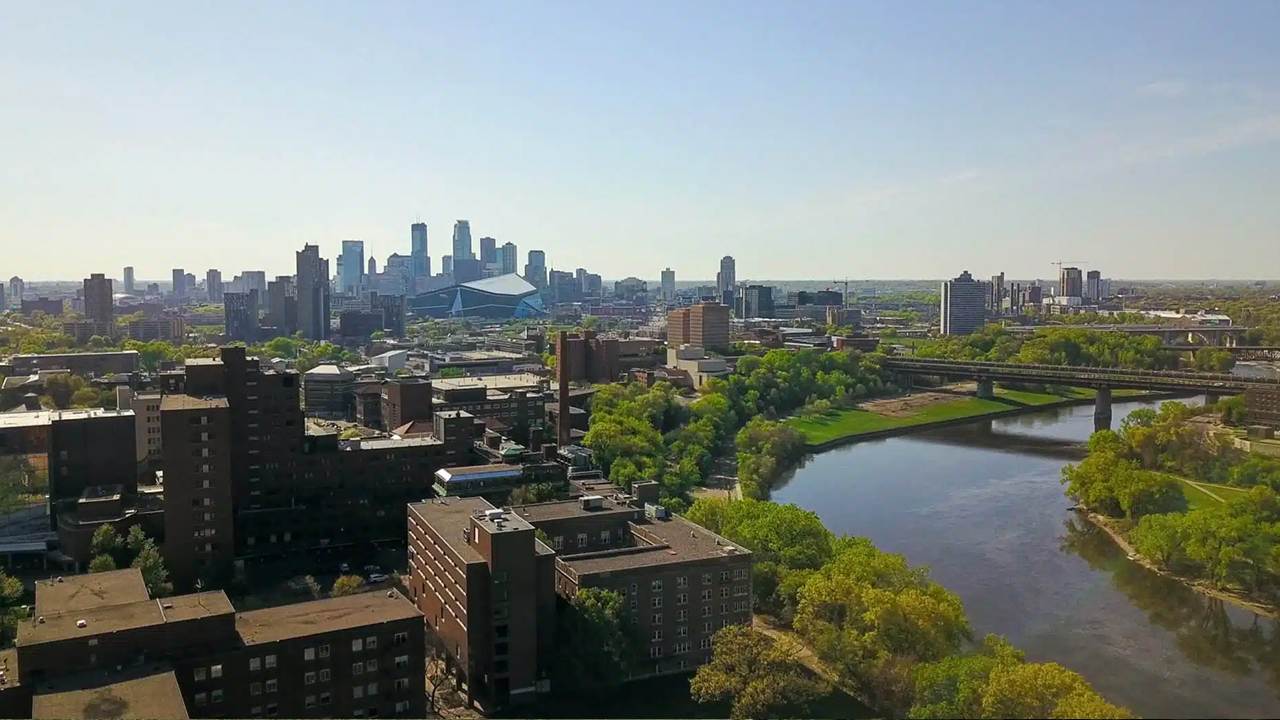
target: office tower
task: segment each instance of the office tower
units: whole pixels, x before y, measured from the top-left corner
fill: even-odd
[[[172,294],[175,298],[182,299],[186,297],[187,293],[187,289],[185,285],[186,274],[184,270],[180,268],[176,268],[171,271]]]
[[[83,281],[84,308],[86,319],[98,323],[111,323],[113,319],[113,299],[112,280],[107,278],[101,273],[95,273]]]
[[[472,244],[469,221],[465,220],[458,220],[455,224],[453,232],[452,245],[452,256],[455,263],[460,259],[467,258],[473,258]]]
[[[512,274],[517,272],[517,262],[518,258],[516,245],[510,242],[506,242],[498,249],[499,263],[499,274]]]
[[[602,277],[598,274],[588,272],[583,275],[581,279],[580,290],[584,298],[598,298],[603,296],[603,290]]]
[[[498,262],[496,239],[491,237],[482,237],[480,240],[480,259],[481,263],[487,266]]]
[[[0,312],[4,312],[8,308],[7,300],[5,294],[5,287],[3,283],[0,283]]]
[[[405,336],[405,320],[406,304],[404,295],[381,295],[377,293],[369,293],[369,303],[371,311],[376,314],[380,313],[382,318],[381,329],[393,337],[400,338]]]
[[[772,287],[763,285],[748,285],[738,290],[736,308],[736,314],[741,318],[771,318],[774,314],[774,305],[772,297]]]
[[[943,282],[941,286],[940,314],[941,318],[941,335],[965,335],[970,334],[982,328],[985,321],[985,312],[987,287],[985,283],[974,280],[968,271],[964,271],[953,280]]]
[[[1005,296],[1005,277],[1003,272],[999,274],[991,276],[989,286],[989,292],[987,298],[987,309],[997,314],[1001,313],[1002,303]]]
[[[524,272],[525,280],[535,287],[541,289],[546,288],[548,284],[547,279],[545,259],[545,253],[540,250],[530,250],[528,254]]]
[[[721,304],[712,302],[701,302],[688,307],[671,311],[668,315],[668,346],[675,348],[686,344],[704,348],[708,350],[726,351],[729,347],[730,308]]]
[[[452,265],[452,275],[456,283],[461,283],[470,282],[484,277],[483,264],[475,257],[460,258],[454,257]]]
[[[258,329],[258,300],[259,296],[256,290],[251,290],[245,293],[225,293],[223,297],[225,334],[229,340],[250,343],[257,341]]]
[[[9,295],[8,299],[9,307],[20,309],[24,295],[25,284],[22,278],[14,276],[9,279]]]
[[[1085,287],[1085,297],[1090,300],[1096,302],[1103,299],[1102,288],[1102,280],[1100,271],[1094,270],[1087,271]]]
[[[427,224],[419,222],[411,225],[411,245],[412,273],[414,278],[430,276],[430,268],[428,256],[428,239]]]
[[[1083,283],[1081,269],[1074,267],[1062,267],[1060,273],[1060,277],[1057,295],[1061,297],[1072,297],[1079,298],[1083,296]]]
[[[265,324],[274,328],[277,336],[292,336],[297,328],[297,315],[298,309],[296,292],[293,278],[289,276],[277,276],[274,281],[268,282],[267,303],[267,315],[265,319]]]
[[[734,298],[734,289],[736,285],[736,264],[733,256],[724,256],[720,262],[720,269],[717,275],[717,288],[722,304],[732,307]]]
[[[453,266],[452,262],[453,258],[451,255],[446,255],[441,257],[442,273],[446,275],[451,275],[453,271]]]
[[[206,273],[206,292],[209,301],[214,303],[222,301],[224,289],[220,271],[216,269],[209,269]]]
[[[305,338],[315,340],[327,339],[329,332],[330,304],[328,261],[320,257],[318,246],[307,244],[303,250],[296,253],[296,279],[298,314],[298,325]]]
[[[127,294],[134,294],[135,290],[135,277],[134,268],[131,266],[127,266],[123,268],[122,278],[123,282],[123,291]],[[0,303],[0,307],[2,307],[2,303]]]
[[[367,270],[366,275],[369,282],[372,282],[373,276],[377,275],[376,259],[374,257],[370,256],[367,262]]]
[[[661,274],[661,295],[662,299],[669,302],[673,300],[675,296],[675,273],[671,268],[665,268]]]
[[[197,285],[195,276],[191,273],[185,273],[184,278],[184,288],[188,297],[193,295]]]
[[[548,284],[553,302],[562,303],[575,302],[581,298],[581,287],[576,277],[570,273],[551,269],[548,274]]]
[[[363,242],[358,240],[343,240],[342,247],[340,273],[340,292],[349,295],[359,294],[362,284],[362,274],[365,268]]]

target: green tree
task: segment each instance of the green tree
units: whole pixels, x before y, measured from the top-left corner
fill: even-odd
[[[622,596],[615,592],[596,588],[585,588],[579,590],[569,603],[569,607],[559,616],[556,637],[556,654],[552,669],[555,685],[594,691],[621,684],[635,665],[640,655],[640,644],[636,635],[636,627],[625,615]]]
[[[154,597],[166,596],[174,590],[159,550],[150,538],[145,539],[133,560],[131,566],[140,570],[145,585],[149,593]]]
[[[110,554],[99,554],[93,556],[89,564],[88,569],[89,573],[96,573],[116,570],[117,566],[115,561]]]
[[[11,576],[0,570],[0,642],[7,644],[15,638],[18,622],[26,616],[21,607],[26,592],[23,583],[17,578]]]
[[[354,575],[342,575],[335,580],[330,593],[331,597],[338,597],[355,594],[363,591],[365,585],[364,581],[361,577]]]
[[[961,655],[952,655],[937,661],[920,664],[915,671],[914,703],[908,715],[911,718],[982,718],[982,701],[991,673],[997,666],[1023,663],[1024,655],[1002,637],[988,634],[984,639],[982,646],[977,652]]]
[[[1103,718],[1128,718],[1132,715],[1122,708],[1107,703],[1089,686],[1081,676],[1055,663],[1000,665],[993,670],[982,698],[982,718],[1069,718],[1080,717]]]
[[[96,529],[91,539],[90,553],[92,557],[107,556],[114,560],[112,569],[122,563],[127,564],[130,558],[123,556],[124,544],[122,538],[113,526],[104,524]]]
[[[809,704],[828,690],[798,659],[801,649],[798,645],[780,641],[747,627],[734,625],[723,628],[714,635],[712,660],[699,668],[690,685],[691,695],[698,703],[727,700],[731,703],[730,717],[736,720],[807,716]]]

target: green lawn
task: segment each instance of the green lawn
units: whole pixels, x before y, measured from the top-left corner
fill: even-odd
[[[963,398],[926,407],[913,415],[901,417],[892,417],[859,409],[835,411],[816,418],[793,418],[787,422],[803,435],[807,444],[816,445],[840,438],[854,436],[886,430],[985,415],[1010,409],[1016,405],[999,401],[974,398]]]
[[[997,388],[995,393],[998,398],[1005,399],[1021,405],[1036,406],[1055,403],[1074,396],[1011,389]]]
[[[1222,502],[1219,498],[1225,500],[1236,495],[1247,493],[1247,489],[1234,487],[1220,484],[1191,481],[1180,476],[1170,475],[1180,482],[1190,510],[1202,509],[1216,506]]]

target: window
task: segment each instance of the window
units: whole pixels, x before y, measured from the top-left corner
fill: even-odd
[[[304,661],[313,661],[315,658],[316,652],[314,647],[309,647],[304,649]]]
[[[663,580],[653,580],[651,583],[651,591],[655,593],[659,593],[663,591]]]
[[[609,530],[600,530],[600,543],[607,546],[610,542],[610,535]]]
[[[200,706],[206,705],[208,697],[206,692],[199,692],[194,695],[194,701],[195,705]]]
[[[663,654],[663,649],[661,645],[655,645],[650,647],[650,658],[660,658]]]
[[[734,580],[743,580],[747,579],[748,573],[747,569],[735,569],[733,572],[733,576]]]
[[[258,696],[262,694],[262,682],[254,682],[250,684],[250,696]]]
[[[579,548],[583,548],[587,546],[587,533],[577,533],[577,544]]]
[[[278,705],[275,703],[271,703],[266,706],[266,712],[267,716],[274,717],[278,714]]]
[[[408,632],[397,632],[393,637],[393,645],[402,645],[407,644],[408,640]]]
[[[193,670],[193,677],[196,682],[201,682],[207,680],[207,669],[203,667],[198,667]]]
[[[377,648],[377,636],[370,636],[365,639],[365,646],[367,650],[373,650]]]
[[[688,630],[687,626],[680,625],[676,629],[676,636],[682,638],[688,636]]]
[[[556,536],[553,540],[553,548],[558,551],[563,549],[564,545],[564,540],[563,536]]]
[[[249,713],[253,716],[257,716],[261,715],[263,710],[261,706],[252,706]]]
[[[728,582],[730,578],[730,572],[726,570],[720,572],[720,578],[721,582]]]
[[[710,585],[712,582],[712,574],[702,574],[702,585]]]
[[[409,678],[399,678],[395,680],[394,687],[396,691],[406,691],[409,686]]]
[[[328,658],[330,655],[330,647],[327,643],[323,645],[319,646],[319,650],[318,654],[320,658]]]
[[[278,686],[278,680],[273,678],[266,680],[265,685],[265,691],[268,693],[273,693],[277,692]]]
[[[711,637],[703,637],[700,641],[699,648],[705,650],[711,648]]]
[[[635,583],[631,583],[629,592],[633,596],[637,594],[638,590],[638,585]]]
[[[376,659],[369,659],[366,663],[366,668],[367,672],[372,673],[376,672],[378,668],[378,663]]]
[[[663,618],[662,613],[653,613],[651,617],[651,624],[658,625],[662,624]]]
[[[687,576],[678,576],[676,579],[676,588],[681,589],[688,587],[688,581]]]
[[[703,626],[703,633],[708,634],[712,633],[712,623],[706,622]]]
[[[410,704],[408,701],[398,701],[395,705],[395,712],[398,714],[408,712]]]
[[[304,674],[304,685],[310,685],[315,684],[316,680],[316,672],[308,672]]]
[[[378,686],[377,682],[369,682],[366,688],[366,695],[371,696],[378,694]]]
[[[394,665],[397,670],[407,669],[409,660],[408,655],[397,656],[394,660]]]
[[[249,671],[254,672],[261,670],[261,662],[260,658],[253,657],[249,659]]]
[[[353,652],[359,652],[363,650],[363,640],[360,638],[354,638],[351,642],[351,648]]]
[[[677,597],[677,605],[685,605],[688,601],[688,597],[687,593],[679,593]]]
[[[672,654],[683,654],[689,652],[691,648],[691,644],[687,642],[676,643]]]
[[[727,585],[721,588],[720,597],[723,598],[728,598],[730,594],[730,589]]]
[[[331,677],[331,672],[329,668],[324,668],[319,671],[319,680],[322,682],[326,682],[330,681]]]
[[[353,699],[362,699],[364,696],[364,685],[357,685],[352,688],[352,695]]]
[[[320,694],[320,702],[323,706],[331,703],[332,697],[330,692],[324,692]]]
[[[703,602],[707,602],[711,601],[712,597],[712,592],[710,589],[702,590],[701,598]]]
[[[656,595],[651,598],[651,607],[656,608],[661,608],[663,605],[663,597],[660,595]]]
[[[317,704],[315,695],[305,695],[304,705],[306,709],[314,708]]]
[[[651,642],[660,642],[663,637],[662,628],[657,628],[652,631],[651,636]]]
[[[277,667],[277,656],[274,654],[270,654],[265,657],[265,667],[269,669]]]
[[[363,674],[364,670],[364,662],[357,662],[352,664],[351,673],[353,675],[358,675]]]
[[[218,703],[222,702],[223,698],[223,689],[215,689],[210,692],[211,701],[214,703]]]
[[[722,603],[720,606],[720,614],[727,614],[729,610],[728,611],[729,605],[726,603]]]
[[[702,610],[701,615],[704,618],[710,617],[712,614],[712,607],[709,605],[705,605],[700,609]]]

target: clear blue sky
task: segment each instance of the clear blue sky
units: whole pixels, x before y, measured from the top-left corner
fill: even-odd
[[[655,278],[668,263],[680,279],[713,278],[720,255],[736,255],[739,278],[907,278],[1005,272],[1018,277],[1053,276],[1052,259],[1075,260],[1115,277],[1280,278],[1280,2],[587,2],[573,3],[74,2],[5,2],[0,33],[0,277],[72,278],[133,264],[142,278],[168,277],[168,268],[292,271],[294,250],[311,241],[332,258],[343,239],[362,239],[380,263],[393,251],[408,252],[410,222],[426,220],[437,269],[455,218],[470,218],[474,238],[487,235],[546,252],[552,267]]]

